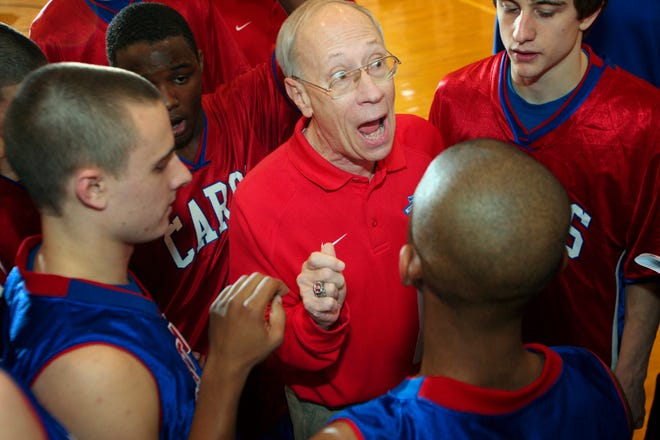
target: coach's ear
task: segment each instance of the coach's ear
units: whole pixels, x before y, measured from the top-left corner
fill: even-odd
[[[97,210],[103,210],[107,205],[107,174],[99,168],[95,167],[89,167],[78,170],[74,175],[74,187],[75,193],[79,201],[87,207]]]
[[[289,77],[284,79],[285,88],[288,96],[296,105],[302,114],[307,118],[311,118],[313,112],[308,94],[301,82]]]

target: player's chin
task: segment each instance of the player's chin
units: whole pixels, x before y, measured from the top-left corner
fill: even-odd
[[[170,210],[168,209],[167,213],[162,217],[161,217],[160,221],[144,231],[145,242],[154,240],[163,237],[166,233],[168,229],[169,225],[169,214]]]

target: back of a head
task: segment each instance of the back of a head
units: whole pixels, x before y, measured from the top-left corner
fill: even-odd
[[[280,28],[277,38],[276,47],[276,58],[285,76],[289,77],[298,74],[298,58],[296,37],[300,32],[300,28],[313,16],[320,10],[328,5],[336,4],[352,8],[366,15],[372,22],[380,35],[382,41],[384,38],[381,26],[370,11],[356,3],[344,0],[306,0],[289,15]],[[300,50],[305,50],[303,46]]]
[[[159,92],[147,81],[138,75],[121,69],[76,63],[55,63],[39,68],[28,75],[21,84],[8,110],[5,121],[5,143],[7,156],[11,165],[30,194],[35,204],[41,211],[54,215],[60,215],[66,180],[78,169],[84,166],[95,166],[103,169],[117,176],[126,166],[129,152],[135,145],[136,132],[131,115],[127,111],[127,103],[147,103],[162,102]]]
[[[410,231],[410,237],[423,262],[423,285],[441,297],[473,302],[499,303],[511,300],[522,304],[540,291],[559,270],[564,256],[570,218],[568,199],[564,189],[551,172],[533,158],[510,145],[495,140],[480,139],[458,143],[439,155],[429,166],[414,195]]]
[[[13,28],[3,23],[0,23],[0,60],[0,88],[17,84],[21,82],[28,73],[47,63],[46,57],[38,46],[31,40]]]
[[[139,42],[156,43],[172,37],[181,36],[187,41],[194,53],[198,53],[197,45],[192,32],[184,17],[171,7],[162,4],[151,2],[141,2],[131,4],[117,13],[108,26],[106,33],[106,55],[111,66],[116,65],[116,52]],[[223,42],[215,42],[219,45]]]

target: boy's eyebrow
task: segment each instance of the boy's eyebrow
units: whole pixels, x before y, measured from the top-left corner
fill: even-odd
[[[170,150],[158,159],[155,162],[155,166],[156,166],[162,162],[170,158],[175,152],[176,147],[174,145]]]
[[[563,0],[537,0],[533,1],[534,6],[535,5],[545,5],[558,6],[562,6],[567,4],[567,2]]]
[[[172,66],[169,66],[169,70],[171,71],[175,71],[182,68],[187,68],[191,67],[192,64],[190,63],[180,63],[180,64]]]

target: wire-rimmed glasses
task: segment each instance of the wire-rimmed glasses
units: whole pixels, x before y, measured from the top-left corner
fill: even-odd
[[[384,81],[392,79],[397,71],[398,66],[402,62],[395,56],[390,54],[383,57],[373,60],[366,64],[352,70],[339,72],[334,75],[327,88],[293,75],[292,79],[305,83],[318,89],[325,93],[332,99],[338,99],[351,93],[357,88],[363,71],[367,73],[374,81]]]

